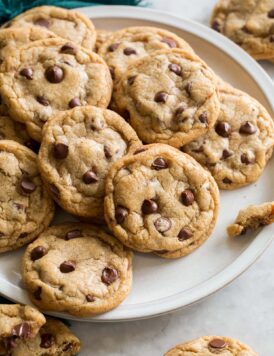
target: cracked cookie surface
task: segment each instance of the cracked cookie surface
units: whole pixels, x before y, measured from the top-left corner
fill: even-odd
[[[88,106],[73,109],[51,119],[44,128],[42,144],[39,154],[39,165],[42,176],[47,183],[54,199],[67,211],[76,215],[88,218],[96,218],[98,222],[103,220],[103,205],[105,186],[105,177],[113,163],[123,156],[133,152],[141,144],[134,130],[114,111]]]
[[[39,6],[41,7],[36,7],[29,10],[16,17],[7,24],[8,27],[24,27],[31,25],[41,28],[41,27],[49,30],[59,36],[75,43],[90,50],[93,49],[96,39],[96,32],[92,21],[84,15],[79,12],[58,7],[50,6]]]
[[[74,107],[88,104],[103,107],[107,107],[110,100],[112,89],[112,81],[109,70],[103,59],[96,54],[79,47],[62,39],[57,38],[33,42],[16,51],[7,59],[9,71],[1,75],[0,81],[2,86],[0,90],[3,102],[6,106],[11,117],[16,120],[25,123],[28,131],[32,138],[40,142],[42,128],[47,119],[57,113]]]
[[[219,0],[213,12],[211,22],[212,28],[230,38],[244,49],[256,59],[274,59],[274,4],[273,0]]]
[[[108,311],[119,305],[126,297],[131,289],[132,279],[132,253],[113,237],[103,230],[91,225],[77,224],[64,224],[51,227],[42,234],[26,249],[22,262],[22,275],[25,286],[33,303],[43,310],[65,311],[76,316],[89,316]]]
[[[228,234],[232,237],[245,234],[249,230],[255,230],[263,226],[268,225],[274,223],[274,202],[269,202],[255,205],[251,205],[243,209],[241,209],[234,223],[228,226],[227,230]]]
[[[270,158],[273,150],[274,140],[274,127],[272,119],[264,107],[247,94],[223,84],[220,88],[219,93],[219,97],[221,105],[219,116],[215,125],[205,136],[201,137],[194,141],[183,147],[184,151],[193,157],[210,171],[221,189],[235,189],[256,181],[262,173],[267,162]]]
[[[179,49],[172,49],[156,52],[138,61],[128,69],[121,79],[114,93],[114,106],[117,106],[118,110],[130,123],[136,131],[141,140],[148,144],[156,142],[167,143],[175,147],[179,147],[204,134],[214,125],[219,113],[219,101],[217,96],[215,78],[213,72],[195,55]]]
[[[35,338],[25,341],[19,341],[15,347],[10,349],[10,356],[20,356],[24,355],[31,356],[72,356],[77,354],[80,350],[81,345],[80,341],[71,331],[64,323],[59,320],[51,318],[47,318],[45,323],[40,329],[38,333]]]
[[[113,165],[107,177],[106,186],[105,209],[105,217],[109,227],[113,234],[126,245],[141,252],[157,252],[161,257],[172,258],[181,257],[190,253],[202,244],[210,235],[215,225],[218,213],[219,201],[219,195],[218,188],[210,173],[203,169],[194,159],[172,147],[161,144],[142,146],[135,154],[121,159]]]
[[[0,140],[0,205],[1,209],[0,224],[0,253],[18,248],[30,242],[42,231],[48,226],[54,214],[54,204],[47,192],[42,182],[37,165],[37,156],[32,151],[16,142],[8,140]]]
[[[218,355],[223,356],[258,356],[255,352],[250,349],[250,347],[237,340],[230,338],[226,337],[212,336],[205,336],[196,339],[176,346],[172,349],[167,352],[164,356],[214,356]]]
[[[137,60],[142,58],[158,50],[163,50],[173,48],[181,48],[193,54],[193,50],[187,42],[173,33],[159,28],[141,26],[139,27],[129,27],[115,32],[104,41],[97,51],[104,58],[111,69],[115,80],[118,80],[131,64],[132,64]]]

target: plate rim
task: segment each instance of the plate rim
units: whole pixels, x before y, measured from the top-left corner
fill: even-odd
[[[258,233],[256,237],[244,251],[230,264],[221,271],[194,287],[186,291],[163,298],[135,305],[122,305],[114,310],[104,314],[93,317],[83,318],[74,317],[68,314],[47,312],[45,313],[51,315],[72,320],[86,322],[119,322],[150,318],[169,313],[189,306],[205,298],[221,289],[230,283],[239,276],[253,264],[262,254],[274,239],[274,225],[266,227]],[[266,99],[273,115],[274,107],[274,100],[272,104],[270,92],[273,92],[274,85],[270,77],[257,62],[248,55],[245,51],[228,39],[208,27],[193,20],[189,19],[164,11],[140,7],[126,6],[90,6],[82,8],[75,9],[85,14],[92,19],[105,18],[126,18],[155,21],[191,33],[218,48],[240,65],[257,84]],[[18,294],[22,294],[22,290],[15,287],[7,280],[0,278],[1,288],[0,294],[9,299],[14,301],[22,299]],[[20,298],[7,296],[3,290],[8,291],[9,295],[17,296]],[[185,294],[183,299],[178,297],[181,293]],[[90,14],[86,14],[87,10]]]

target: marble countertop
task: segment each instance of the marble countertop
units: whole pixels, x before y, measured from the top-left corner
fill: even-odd
[[[80,356],[160,356],[171,347],[178,343],[208,334],[225,335],[237,338],[248,344],[256,350],[260,356],[269,356],[274,355],[274,261],[274,244],[272,244],[264,254],[252,267],[236,280],[220,291],[200,302],[186,309],[164,316],[148,320],[121,323],[105,324],[97,324],[73,322],[72,328],[82,341],[83,345]],[[216,0],[149,0],[153,7],[175,13],[208,25],[210,14]],[[269,63],[262,63],[262,65],[274,79],[274,65]]]

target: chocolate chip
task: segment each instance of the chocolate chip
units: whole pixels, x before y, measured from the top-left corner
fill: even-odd
[[[37,290],[33,292],[33,296],[36,300],[40,300],[42,299],[41,297],[42,289],[43,288],[39,287],[36,289]]]
[[[106,158],[109,159],[112,157],[110,150],[107,146],[104,146],[104,153]]]
[[[63,261],[65,262],[61,263],[59,267],[61,272],[64,273],[69,273],[74,271],[76,267],[75,262],[73,261]]]
[[[247,121],[245,124],[241,125],[240,129],[239,130],[240,133],[243,134],[250,135],[254,134],[257,130],[256,126],[251,123]]]
[[[227,184],[231,184],[232,182],[229,178],[226,177],[223,179],[223,183]]]
[[[176,42],[172,39],[170,38],[164,38],[162,41],[162,42],[167,44],[170,48],[176,48],[177,46]]]
[[[146,199],[145,201],[144,199],[141,209],[142,209],[142,213],[146,215],[149,214],[151,214],[157,212],[158,208],[158,206],[156,202],[154,200],[150,199]]]
[[[222,153],[222,155],[221,159],[224,160],[230,157],[231,155],[232,157],[232,152],[228,151],[230,150],[224,149]]]
[[[221,32],[221,27],[219,22],[215,20],[212,25],[212,27],[215,31],[220,32]]]
[[[101,279],[104,284],[109,285],[116,281],[118,277],[118,273],[116,269],[111,267],[105,267],[102,272],[102,274]]]
[[[29,80],[32,80],[33,78],[33,70],[30,68],[22,68],[24,69],[20,70],[19,74]]]
[[[77,50],[77,48],[71,43],[67,43],[61,47],[61,51],[62,53],[71,54],[76,54]]]
[[[6,337],[2,339],[2,343],[4,347],[5,351],[9,351],[14,348],[15,348],[17,344],[16,339],[16,337]],[[9,355],[10,355],[10,353],[6,354]]]
[[[28,232],[24,232],[19,235],[19,239],[24,238],[28,236]]]
[[[274,18],[274,8],[270,10],[267,15],[268,15],[269,18]]]
[[[49,28],[50,23],[49,22],[47,19],[43,18],[39,18],[34,21],[34,25],[37,25],[43,27]]]
[[[91,170],[89,170],[85,173],[84,173],[83,177],[82,177],[85,184],[92,184],[98,182],[99,178],[97,177],[96,173]]]
[[[63,143],[55,143],[53,147],[53,154],[56,159],[65,159],[68,155],[69,149],[68,145],[67,145]]]
[[[175,114],[176,116],[179,115],[183,113],[185,109],[185,105],[182,105],[180,106],[176,109]]]
[[[162,91],[161,91],[157,93],[156,94],[154,98],[154,101],[157,102],[161,102],[165,103],[166,102],[168,98],[168,94],[166,92]]]
[[[200,114],[199,117],[200,122],[204,124],[208,125],[207,113],[205,112],[204,112]]]
[[[94,302],[95,300],[95,299],[92,295],[88,294],[87,296],[86,294],[86,298],[87,302]]]
[[[169,70],[179,76],[179,74],[180,76],[182,72],[182,68],[177,64],[173,63],[171,65],[170,63],[168,67],[169,69]]]
[[[123,53],[128,56],[131,55],[136,55],[137,53],[135,49],[128,47],[124,49]]]
[[[113,52],[119,47],[120,43],[114,43],[112,44],[108,47],[108,51],[111,52]]]
[[[54,337],[53,335],[49,333],[44,333],[46,334],[41,334],[41,338],[40,347],[43,348],[47,348],[45,349],[49,348],[54,345],[55,341]]]
[[[230,136],[232,129],[231,130],[231,125],[228,123],[223,121],[219,121],[215,126],[215,130],[218,135],[226,138]]]
[[[241,156],[241,162],[247,165],[250,164],[256,163],[255,162],[255,158],[254,156],[252,157],[247,154],[248,153],[243,153]]]
[[[12,336],[17,337],[23,339],[29,338],[31,334],[32,330],[30,325],[28,323],[24,322],[22,323],[17,325],[13,327],[12,332]]]
[[[189,189],[184,190],[181,194],[181,199],[182,203],[186,206],[189,206],[193,204],[195,197],[194,199],[194,195],[193,192]]]
[[[38,246],[34,248],[31,252],[30,256],[32,261],[35,261],[41,258],[47,254],[47,251],[45,247],[43,246]]]
[[[185,88],[186,92],[189,97],[191,96],[192,84],[191,82],[190,82],[186,84]]]
[[[29,179],[25,177],[23,178],[22,179],[20,185],[22,192],[26,194],[30,194],[34,192],[36,189],[36,184],[34,183]]]
[[[30,139],[24,142],[24,145],[36,153],[38,153],[40,148],[40,144],[36,141],[30,138]]]
[[[128,84],[131,85],[133,84],[137,76],[138,75],[135,75],[128,78]]]
[[[71,350],[73,346],[72,343],[70,343],[66,344],[63,348],[64,353],[65,352]]]
[[[154,223],[154,225],[155,227],[158,232],[163,233],[167,231],[171,228],[171,223],[170,219],[162,217],[159,217]]]
[[[45,97],[41,96],[37,96],[36,99],[40,104],[44,106],[48,106],[49,104],[49,102]]]
[[[127,216],[128,216],[129,213],[127,209],[121,206],[117,206],[116,210],[115,211],[115,219],[118,224],[122,224]]]
[[[160,157],[159,157],[157,158],[156,158],[153,162],[151,166],[151,168],[157,170],[165,169],[169,166],[168,165],[164,158]]]
[[[65,236],[65,240],[70,240],[75,238],[80,237],[82,236],[82,232],[78,229],[73,230],[69,231],[68,231]]]
[[[46,69],[45,74],[46,79],[51,83],[59,83],[63,80],[64,76],[64,74],[63,69],[56,65],[52,66],[51,66]]]
[[[69,101],[69,107],[72,108],[76,107],[77,106],[81,106],[81,102],[79,98],[77,97],[74,98]]]
[[[226,347],[227,345],[226,341],[222,339],[214,339],[209,342],[209,346],[216,349],[222,349]]]
[[[142,148],[138,148],[134,153],[134,155],[141,153],[147,150],[146,148],[140,147]]]
[[[50,191],[55,198],[55,199],[59,199],[60,197],[60,192],[58,188],[53,184],[49,184],[51,185],[49,187]]]
[[[182,228],[179,233],[178,235],[178,239],[179,241],[183,241],[188,239],[192,236],[191,231],[190,233],[187,229],[183,228]]]

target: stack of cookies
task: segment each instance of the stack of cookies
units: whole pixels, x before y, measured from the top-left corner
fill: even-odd
[[[77,316],[89,316],[108,311],[122,302],[130,291],[132,282],[132,250],[148,253],[152,252],[163,258],[179,258],[195,250],[211,235],[217,220],[219,205],[219,189],[235,189],[254,182],[259,178],[272,154],[274,142],[274,124],[266,109],[253,98],[222,81],[194,51],[189,44],[175,34],[162,29],[147,27],[131,27],[112,33],[98,30],[98,41],[92,21],[77,12],[53,7],[39,7],[26,12],[9,22],[0,32],[0,89],[1,101],[0,136],[0,202],[1,206],[0,229],[0,251],[4,252],[28,244],[22,262],[22,277],[32,302],[42,310],[66,311]],[[68,223],[49,227],[54,214],[54,202],[64,210],[79,219],[78,223]]]

